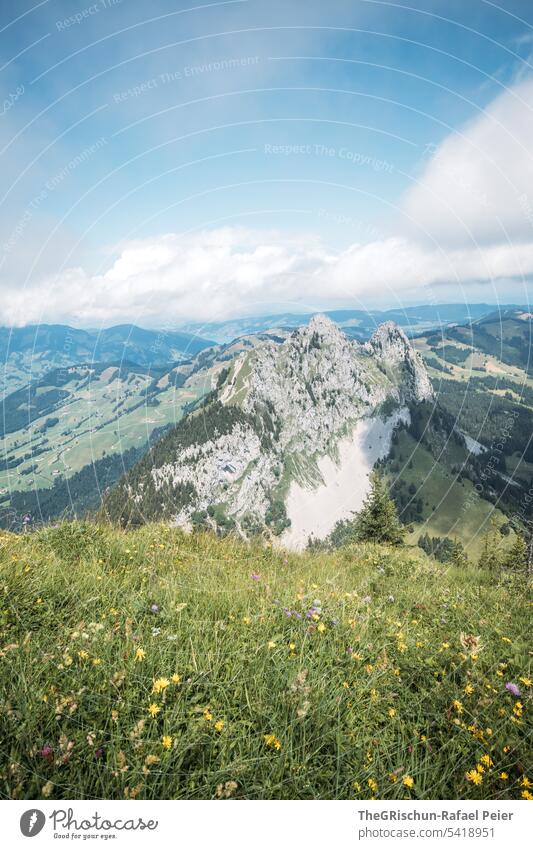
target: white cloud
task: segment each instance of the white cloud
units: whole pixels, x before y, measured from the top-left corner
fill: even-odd
[[[238,228],[223,228],[185,236],[170,234],[123,245],[116,259],[105,273],[90,276],[82,268],[73,268],[44,280],[29,290],[12,289],[0,302],[0,321],[10,324],[61,321],[90,326],[128,321],[147,326],[175,325],[187,320],[210,320],[265,311],[273,304],[293,309],[296,302],[312,304],[330,301],[355,304],[359,298],[371,302],[388,294],[391,303],[405,295],[424,300],[420,287],[450,282],[457,290],[473,281],[521,280],[522,275],[533,275],[533,243],[503,244],[472,248],[437,249],[405,238],[389,238],[363,245],[355,244],[337,254],[327,250],[317,237],[310,235],[291,236],[281,232]]]
[[[533,80],[529,79],[508,89],[489,104],[485,111],[459,132],[451,134],[434,150],[418,183],[408,192],[403,205],[404,212],[412,219],[412,228],[419,237],[423,233],[439,244],[452,245],[533,239],[533,215],[527,213],[533,206]]]

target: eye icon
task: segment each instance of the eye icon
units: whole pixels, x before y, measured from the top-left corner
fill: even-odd
[[[27,837],[33,837],[40,833],[45,824],[46,818],[44,813],[38,809],[30,809],[23,813],[20,819],[20,829],[23,835]]]

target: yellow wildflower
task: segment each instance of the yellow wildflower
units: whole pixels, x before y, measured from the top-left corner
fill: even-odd
[[[504,781],[508,780],[509,776],[507,772],[503,771],[502,771],[499,776],[500,780]]]
[[[267,747],[272,748],[279,750],[281,749],[281,743],[279,739],[273,734],[267,734],[263,736],[264,742]]]
[[[320,634],[321,633],[325,632],[326,628],[325,624],[321,622],[317,625],[317,630]]]
[[[168,678],[164,677],[160,677],[154,681],[153,685],[152,692],[156,693],[160,693],[168,687],[170,682]]]
[[[220,732],[223,730],[224,726],[224,721],[219,719],[215,722],[214,727],[216,731]]]
[[[523,787],[528,788],[532,787],[532,783],[527,776],[523,776],[519,784]]]
[[[482,775],[474,768],[465,774],[468,781],[476,785],[480,785],[482,783],[483,779]]]
[[[369,778],[367,782],[369,788],[375,793],[378,791],[378,786],[376,782],[373,778]]]
[[[208,707],[206,707],[203,712],[203,716],[206,721],[210,721],[214,718]]]
[[[474,688],[471,684],[467,684],[464,688],[464,692],[466,695],[470,695],[474,692]]]
[[[462,713],[463,711],[463,707],[462,702],[456,699],[452,702],[452,706],[458,713]]]
[[[529,791],[525,790],[521,792],[521,797],[526,800],[533,800],[533,796]]]
[[[488,767],[494,766],[493,765],[493,761],[491,757],[489,755],[485,754],[480,759],[481,763]]]
[[[83,650],[78,651],[78,655],[80,658],[81,659],[85,659],[89,657],[88,653],[86,650],[82,649]]]
[[[175,673],[171,676],[171,681],[176,684],[180,683],[181,679],[181,677],[179,674]]]
[[[160,713],[161,709],[161,708],[157,703],[153,702],[149,704],[148,710],[149,714],[154,718]]]
[[[136,661],[140,662],[144,660],[146,656],[145,650],[141,648],[137,648],[135,654],[135,661]]]
[[[402,781],[403,785],[410,789],[414,786],[414,782],[413,778],[409,775],[405,775],[407,776],[404,776]]]
[[[518,680],[526,687],[531,687],[532,683],[531,679],[528,678],[523,676],[520,676]]]
[[[396,714],[397,713],[396,709],[392,708],[390,708],[389,707],[388,712],[389,717],[393,718]]]
[[[172,744],[172,737],[169,735],[164,735],[162,738],[162,745],[163,749],[168,750],[171,748]]]
[[[277,642],[270,640],[267,645],[268,649],[272,650],[273,649],[276,647],[276,643]]]

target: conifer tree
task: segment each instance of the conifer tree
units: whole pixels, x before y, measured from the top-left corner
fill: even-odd
[[[397,516],[396,507],[389,495],[385,483],[375,471],[370,478],[371,488],[355,521],[355,526],[358,540],[385,543],[397,545],[402,544],[405,531]]]
[[[525,539],[520,533],[516,533],[516,538],[507,555],[504,562],[504,565],[507,569],[518,572],[527,572],[528,562],[528,548]]]

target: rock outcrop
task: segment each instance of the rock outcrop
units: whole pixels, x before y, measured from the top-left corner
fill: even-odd
[[[244,528],[268,525],[278,534],[286,525],[284,506],[290,484],[294,479],[312,488],[319,481],[318,460],[326,455],[334,456],[339,440],[351,433],[357,422],[365,418],[391,415],[394,410],[430,398],[433,393],[424,365],[401,329],[390,322],[379,327],[366,345],[350,339],[328,317],[316,315],[307,327],[299,328],[279,344],[267,339],[236,356],[222,384],[204,406],[192,413],[153,451],[150,464],[144,462],[121,482],[124,499],[132,501],[146,518],[156,518],[161,504],[177,525],[205,519],[217,524],[221,520]],[[206,427],[200,427],[191,417],[202,417]],[[180,493],[173,509],[173,493]],[[196,436],[189,437],[194,426]]]

